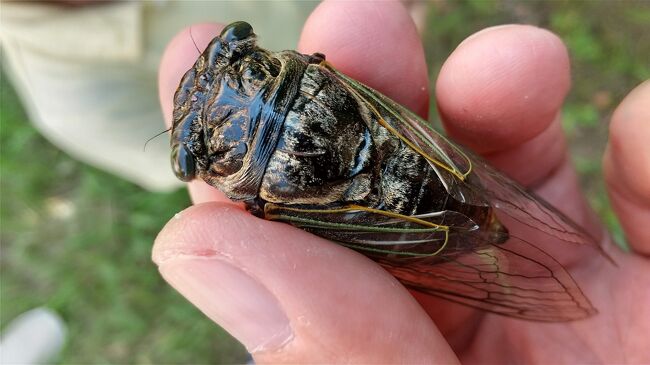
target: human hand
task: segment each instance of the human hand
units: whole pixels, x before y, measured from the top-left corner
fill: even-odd
[[[611,198],[634,252],[626,255],[609,243],[605,243],[618,268],[596,256],[584,258],[568,269],[600,313],[588,319],[569,323],[543,324],[497,316],[408,291],[376,264],[359,254],[284,224],[257,219],[199,180],[188,184],[195,204],[170,221],[157,238],[153,257],[165,279],[212,319],[245,344],[257,362],[357,362],[372,363],[539,362],[650,362],[650,352],[645,345],[650,331],[650,231],[643,225],[650,221],[650,129],[649,118],[650,82],[643,83],[624,100],[612,118],[609,147],[603,160]],[[490,28],[471,36],[458,47],[443,66],[436,85],[437,104],[448,132],[453,138],[480,153],[500,169],[531,188],[598,236],[602,229],[587,206],[568,158],[559,120],[559,111],[570,84],[568,55],[561,41],[551,33],[531,26],[512,25]],[[319,6],[305,26],[299,48],[302,53],[323,52],[339,70],[369,85],[424,116],[428,107],[427,70],[419,37],[406,11],[397,3],[324,3]],[[198,54],[187,30],[172,40],[161,65],[160,83],[161,101],[165,115],[171,118],[172,96],[183,73],[192,65]],[[192,35],[200,49],[219,33],[220,25],[193,25]]]

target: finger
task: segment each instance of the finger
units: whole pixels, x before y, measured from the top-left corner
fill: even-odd
[[[650,222],[650,143],[650,108],[650,81],[645,81],[631,92],[618,107],[612,117],[610,128],[609,144],[604,155],[604,173],[612,205],[618,216],[631,248],[642,255],[650,256],[650,230],[647,226]]]
[[[193,25],[184,29],[175,36],[167,47],[162,57],[159,69],[159,98],[167,127],[171,127],[174,104],[172,99],[182,77],[194,64],[199,55],[213,38],[219,35],[223,25],[219,24],[204,23]],[[195,180],[187,184],[194,204],[209,201],[230,201],[223,193],[202,181]]]
[[[456,140],[487,157],[508,173],[512,173],[524,183],[536,183],[560,164],[565,157],[564,139],[556,118],[570,85],[569,64],[567,52],[561,40],[550,32],[533,26],[517,25],[506,25],[486,29],[471,36],[459,45],[442,67],[436,86],[436,94],[439,110],[448,133]],[[532,165],[524,174],[515,172]]]
[[[344,362],[385,363],[404,362],[408,363],[457,362],[455,356],[428,317],[406,290],[397,283],[395,279],[364,256],[284,224],[261,220],[223,203],[209,203],[191,207],[180,213],[167,224],[156,240],[152,256],[164,278],[198,308],[243,343],[259,362],[285,363],[289,362],[334,363]]]
[[[559,118],[561,105],[570,87],[570,69],[567,51],[560,39],[549,31],[527,25],[505,25],[486,29],[471,36],[459,45],[442,67],[436,86],[436,95],[441,116],[448,132],[455,139],[484,155],[493,165],[524,185],[529,186],[556,207],[591,232],[600,235],[600,226],[581,192],[575,172],[568,159],[566,144]]]
[[[426,118],[429,101],[427,69],[422,46],[416,27],[405,8],[398,2],[347,2],[325,1],[316,8],[306,23],[299,44],[299,50],[304,53],[320,52],[326,55],[328,61],[344,73],[376,89],[422,116]]]

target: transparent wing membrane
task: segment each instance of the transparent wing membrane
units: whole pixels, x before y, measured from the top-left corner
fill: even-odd
[[[585,318],[596,313],[596,311],[569,274],[559,262],[552,257],[525,240],[512,236],[505,244],[491,245],[456,256],[442,255],[443,261],[432,264],[423,261],[397,263],[393,261],[378,261],[407,287],[456,302],[503,315],[537,321],[567,321]],[[451,235],[450,240],[476,241],[478,237],[458,237]]]
[[[409,217],[389,216],[359,207],[325,210],[287,208],[271,205],[267,210],[267,218],[286,222],[364,253],[382,265],[405,285],[416,290],[484,310],[504,315],[536,321],[564,321],[582,319],[597,312],[562,265],[552,256],[528,241],[511,234],[504,243],[496,244],[486,236],[489,232],[481,231],[476,224],[461,214],[446,211],[419,217],[426,223],[412,221]],[[446,221],[456,223],[448,226],[440,224]]]

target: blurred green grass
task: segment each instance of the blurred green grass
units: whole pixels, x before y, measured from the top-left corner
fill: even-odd
[[[150,248],[156,234],[169,218],[190,203],[184,191],[166,194],[147,192],[130,183],[73,160],[41,137],[31,125],[14,92],[3,75],[0,87],[0,163],[1,231],[0,324],[3,328],[16,315],[35,306],[46,305],[60,313],[69,327],[69,340],[59,363],[230,363],[245,361],[245,350],[165,284],[150,261]],[[572,59],[574,85],[563,113],[564,126],[568,134],[572,155],[592,205],[619,240],[624,237],[609,206],[601,176],[600,159],[606,142],[608,121],[613,109],[629,90],[649,77],[650,41],[648,34],[650,10],[647,4],[624,2],[590,2],[434,1],[430,6],[424,38],[432,75],[436,75],[443,61],[461,40],[484,27],[508,22],[529,23],[552,29],[567,43]]]

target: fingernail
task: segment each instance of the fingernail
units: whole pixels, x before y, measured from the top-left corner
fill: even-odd
[[[278,350],[292,339],[292,331],[287,317],[275,296],[258,281],[238,268],[219,258],[205,258],[199,257],[189,258],[183,257],[166,260],[160,265],[159,270],[166,281],[211,319],[244,344],[249,353]]]

